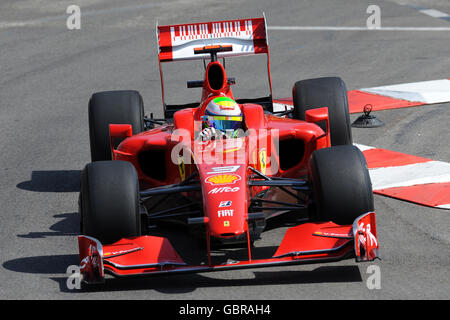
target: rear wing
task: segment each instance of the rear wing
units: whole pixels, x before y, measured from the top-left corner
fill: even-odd
[[[232,20],[189,24],[157,26],[159,53],[159,62],[167,62],[179,60],[200,59],[208,59],[210,54],[194,54],[194,48],[213,45],[232,45],[232,51],[219,53],[218,58],[229,56],[235,56],[268,53],[268,49],[265,19],[263,18]]]
[[[224,52],[218,52],[217,58],[223,58],[227,57],[260,54],[267,54],[268,80],[269,81],[270,93],[269,99],[271,105],[272,89],[270,71],[269,54],[266,21],[264,15],[260,18],[255,18],[231,20],[160,26],[156,27],[158,46],[158,54],[162,91],[162,97],[164,108],[165,117],[173,115],[174,110],[168,110],[177,106],[166,106],[164,96],[163,72],[160,63],[184,60],[189,60],[210,59],[210,54],[195,54],[194,49],[200,47],[218,45],[231,45],[233,50]],[[180,106],[176,109],[181,109],[184,107],[192,107],[192,102],[183,106]]]

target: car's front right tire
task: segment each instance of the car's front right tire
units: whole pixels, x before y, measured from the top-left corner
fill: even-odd
[[[111,160],[111,153],[109,129],[109,124],[128,124],[132,125],[133,135],[144,131],[144,113],[143,100],[139,92],[130,90],[124,90],[122,91],[107,91],[94,93],[90,99],[88,112],[89,116],[89,130],[91,157],[91,161]]]
[[[357,147],[350,145],[345,145],[321,149],[314,151],[310,160],[310,177],[313,188],[313,202],[316,210],[313,213],[314,220],[321,221],[332,221],[341,225],[345,225],[352,224],[357,217],[368,212],[374,211],[373,191],[369,174],[365,159],[362,153]]]

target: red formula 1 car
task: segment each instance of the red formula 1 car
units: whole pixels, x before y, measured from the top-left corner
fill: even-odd
[[[294,109],[274,113],[269,71],[270,95],[255,99],[235,99],[230,86],[236,81],[227,77],[224,65],[225,57],[265,53],[269,63],[265,18],[163,26],[157,26],[160,69],[163,62],[201,58],[205,65],[204,80],[188,82],[187,87],[202,87],[201,102],[168,106],[163,100],[165,120],[144,117],[142,97],[135,91],[112,91],[95,93],[89,103],[89,129],[92,162],[82,171],[79,203],[81,219],[81,234],[79,238],[80,269],[86,283],[104,282],[105,274],[121,277],[188,272],[201,272],[245,268],[335,261],[351,258],[361,261],[371,261],[377,257],[378,244],[371,182],[363,154],[352,144],[346,87],[340,78],[323,78],[299,81],[293,87]],[[257,244],[268,224],[282,214],[291,217],[297,224],[288,228],[282,240],[274,250],[264,250]],[[239,115],[220,115],[208,113],[211,103],[224,112],[238,107]],[[209,139],[204,139],[204,129],[233,129]],[[235,253],[238,247],[241,256],[227,255],[228,250]],[[239,128],[230,126],[238,121]]]

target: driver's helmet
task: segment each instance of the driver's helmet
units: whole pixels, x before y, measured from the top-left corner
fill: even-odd
[[[232,99],[228,97],[216,97],[210,101],[206,108],[204,117],[202,115],[202,120],[203,128],[214,128],[223,132],[224,133],[234,133],[238,129],[242,129],[243,116],[240,108],[238,104]]]

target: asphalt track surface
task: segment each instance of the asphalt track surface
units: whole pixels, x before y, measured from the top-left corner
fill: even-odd
[[[421,206],[375,195],[375,202],[382,261],[358,265],[352,260],[336,263],[230,271],[214,273],[167,276],[142,280],[108,281],[104,287],[89,291],[71,290],[66,287],[66,267],[78,263],[76,238],[78,231],[77,202],[80,170],[90,161],[87,114],[87,103],[92,92],[117,89],[135,89],[142,93],[147,114],[161,115],[161,98],[155,34],[156,19],[161,24],[257,17],[265,11],[269,26],[366,26],[366,9],[371,3],[380,5],[382,26],[419,27],[450,27],[450,22],[423,14],[411,5],[427,7],[450,13],[450,4],[443,0],[421,1],[326,0],[314,1],[197,1],[121,1],[115,0],[25,1],[5,0],[0,3],[0,229],[0,299],[353,299],[448,299],[450,290],[449,276],[450,256],[450,212]],[[407,31],[327,30],[321,31],[269,30],[270,55],[274,96],[289,98],[294,81],[323,76],[341,76],[349,89],[437,79],[449,78],[450,62],[450,31]],[[370,129],[352,129],[355,142],[438,160],[450,162],[450,103],[378,112],[376,116],[385,123],[385,127]],[[265,72],[259,59],[243,58],[245,63],[236,68],[230,58],[229,67],[240,87],[239,95],[253,94],[256,87],[264,88]],[[66,25],[66,7],[72,4],[80,5],[82,11],[81,30],[67,30]],[[380,266],[382,288],[369,290],[366,284],[370,264]],[[281,238],[285,229],[272,229],[264,237],[266,243]],[[170,70],[182,75],[192,66],[181,64]],[[184,93],[170,90],[170,98],[183,101]]]

